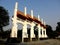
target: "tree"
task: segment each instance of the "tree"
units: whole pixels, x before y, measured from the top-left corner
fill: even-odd
[[[60,22],[57,22],[56,31],[59,36],[60,34]]]
[[[51,26],[50,25],[46,25],[46,32],[48,37],[50,38],[54,38],[54,33]]]
[[[9,38],[10,37],[11,29],[10,30],[4,31],[3,34],[3,38]]]
[[[0,29],[2,33],[3,31],[3,26],[5,26],[9,24],[9,16],[8,12],[4,7],[0,6]]]

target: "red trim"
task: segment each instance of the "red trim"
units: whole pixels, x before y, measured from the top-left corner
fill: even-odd
[[[46,26],[42,24],[42,22],[38,20],[34,15],[32,19],[31,15],[27,14],[26,17],[24,13],[18,10],[17,13],[17,17],[18,17],[24,20],[26,19],[30,21],[34,21],[38,23],[45,28],[46,28]]]

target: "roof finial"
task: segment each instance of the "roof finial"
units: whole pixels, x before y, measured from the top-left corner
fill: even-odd
[[[27,7],[24,7],[24,13],[26,17],[27,14]]]
[[[31,10],[31,16],[33,19],[33,10]]]
[[[38,13],[38,20],[40,20],[40,17]]]

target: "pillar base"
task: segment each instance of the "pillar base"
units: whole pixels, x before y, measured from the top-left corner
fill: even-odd
[[[23,41],[21,42],[30,42],[30,38],[23,38]]]
[[[45,40],[49,38],[47,38],[38,38],[41,40]]]
[[[45,35],[45,38],[47,38],[47,35]]]
[[[44,34],[43,36],[42,34],[42,38],[45,38]]]

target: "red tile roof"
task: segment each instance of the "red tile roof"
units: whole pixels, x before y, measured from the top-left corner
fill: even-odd
[[[17,13],[17,17],[18,17],[24,20],[26,19],[30,21],[34,21],[38,23],[45,28],[46,28],[46,26],[42,24],[42,22],[38,20],[38,17],[37,19],[34,15],[32,19],[31,15],[27,14],[26,17],[24,13],[18,10]]]

